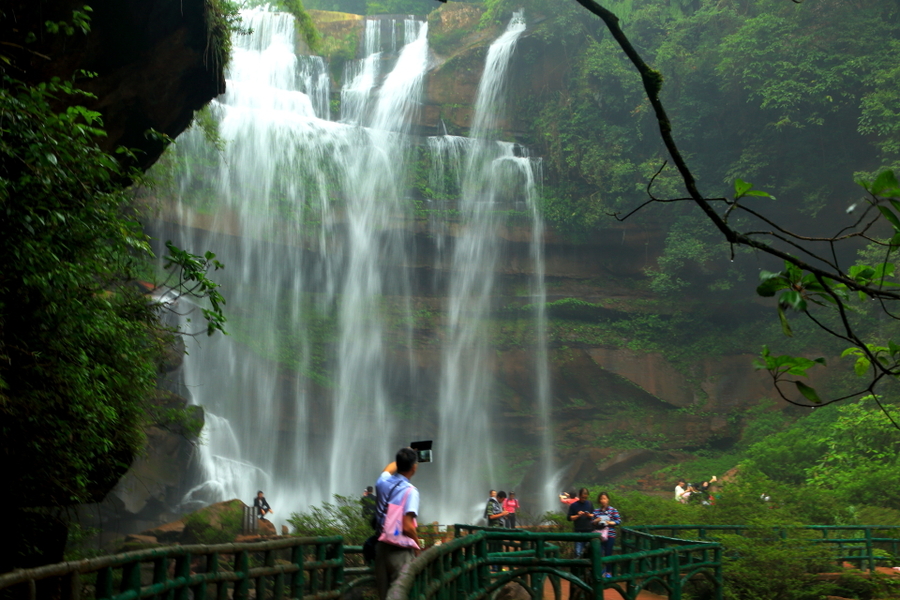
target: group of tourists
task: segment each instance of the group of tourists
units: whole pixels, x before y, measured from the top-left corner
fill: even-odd
[[[409,481],[417,473],[418,457],[416,450],[407,447],[399,449],[394,461],[387,465],[377,480],[374,488],[366,488],[363,494],[363,513],[372,517],[371,523],[376,533],[364,543],[364,555],[373,561],[379,599],[384,600],[391,584],[399,575],[402,568],[414,559],[421,548],[417,532],[417,516],[419,512],[419,490]],[[622,521],[619,511],[610,505],[609,493],[601,492],[597,497],[597,506],[590,501],[588,488],[581,488],[576,497],[564,493],[559,499],[568,505],[567,519],[572,522],[575,532],[595,534],[600,540],[602,556],[611,556],[615,545],[616,529]],[[483,515],[490,526],[516,528],[516,516],[520,509],[515,493],[491,490]],[[579,558],[591,542],[587,540],[576,542],[575,551]],[[612,576],[608,571],[603,575]]]
[[[690,502],[699,502],[704,505],[710,505],[715,502],[713,491],[718,481],[716,476],[712,476],[709,480],[705,481],[697,485],[687,482],[683,479],[679,479],[676,485],[674,493],[674,499],[685,505]]]
[[[616,535],[616,527],[621,524],[622,518],[618,510],[610,505],[610,500],[608,492],[600,492],[597,497],[597,507],[593,505],[589,498],[589,490],[583,487],[578,490],[577,496],[569,493],[560,494],[560,501],[568,506],[567,519],[573,523],[575,533],[593,533],[600,538],[600,545],[603,556],[611,556],[614,550]],[[581,557],[585,549],[589,547],[590,540],[575,542],[575,557]],[[611,577],[610,572],[605,570],[604,577]]]
[[[490,490],[489,497],[486,504],[483,516],[488,525],[494,527],[517,528],[516,516],[520,506],[514,491],[508,494],[504,491]]]

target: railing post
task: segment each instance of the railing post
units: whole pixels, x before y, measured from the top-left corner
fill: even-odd
[[[139,595],[141,584],[141,563],[138,561],[132,561],[122,566],[122,578],[120,586],[120,592],[133,592],[137,595]]]
[[[865,541],[868,558],[868,566],[870,574],[875,572],[875,568],[874,547],[872,539],[872,531],[870,527],[865,527]]]
[[[266,598],[267,577],[263,576],[256,579],[256,598],[262,599]],[[274,566],[274,558],[272,550],[266,550],[264,553],[264,558],[263,562],[264,566],[269,567]]]
[[[65,593],[64,597],[68,600],[80,600],[82,588],[81,575],[79,571],[74,571],[68,575]]]
[[[714,597],[714,600],[722,600],[723,596],[723,591],[724,581],[722,559],[722,547],[717,545],[714,551],[715,563],[716,564],[714,572],[714,576],[716,581]]]
[[[605,565],[603,561],[600,539],[596,537],[589,540],[591,554],[592,574],[592,584],[594,600],[603,600],[605,583],[604,570]]]
[[[103,600],[111,598],[113,595],[112,567],[105,567],[98,572],[95,588],[95,598],[98,600]]]
[[[234,583],[233,600],[247,600],[249,589],[249,581],[248,577],[249,565],[249,559],[248,552],[244,550],[236,550],[234,561],[234,571],[237,576],[239,573],[239,579]]]
[[[682,587],[681,583],[679,557],[678,551],[673,549],[669,555],[670,573],[670,600],[681,600],[682,596]]]
[[[291,562],[298,570],[290,576],[290,598],[302,598],[304,590],[305,584],[304,578],[305,574],[304,569],[304,561],[303,546],[298,544],[292,548],[291,555]]]
[[[190,577],[190,572],[192,556],[190,553],[177,557],[175,564],[175,579],[181,578],[185,581],[175,590],[175,600],[188,600],[188,595],[189,589],[187,585],[187,581]]]
[[[338,566],[336,572],[335,585],[338,590],[342,589],[345,581],[344,566],[344,546],[343,540],[337,544],[337,552]]]

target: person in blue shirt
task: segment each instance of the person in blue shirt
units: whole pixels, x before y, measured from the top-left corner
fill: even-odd
[[[375,573],[376,585],[380,599],[384,600],[391,584],[397,577],[404,565],[412,561],[419,550],[416,518],[419,511],[419,491],[411,484],[410,479],[417,472],[418,458],[416,451],[406,446],[397,452],[395,461],[386,466],[376,483],[376,523],[378,532],[382,531],[389,504],[399,504],[409,489],[409,493],[403,511],[402,533],[414,543],[416,548],[396,545],[383,541],[378,541],[375,550]]]

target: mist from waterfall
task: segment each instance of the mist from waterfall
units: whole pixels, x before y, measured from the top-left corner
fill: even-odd
[[[335,493],[357,498],[399,447],[417,439],[435,439],[436,465],[422,465],[416,478],[423,495],[421,521],[474,522],[496,475],[491,420],[497,417],[491,394],[492,369],[487,326],[493,307],[494,272],[501,250],[499,209],[514,207],[531,215],[529,302],[534,306],[536,407],[545,432],[542,441],[546,473],[552,473],[546,356],[541,218],[537,202],[541,163],[520,146],[490,138],[504,117],[506,68],[525,23],[520,13],[489,50],[484,78],[479,88],[471,137],[437,136],[422,140],[410,135],[428,66],[427,23],[413,19],[366,19],[360,59],[346,63],[339,116],[331,113],[327,67],[320,57],[296,56],[292,16],[257,8],[241,12],[253,35],[236,37],[226,92],[210,105],[225,149],[213,152],[196,126],[178,138],[178,199],[166,208],[167,220],[158,227],[184,248],[214,250],[227,269],[213,276],[223,283],[231,336],[189,338],[183,370],[183,394],[207,411],[204,443],[198,447],[197,482],[184,498],[184,508],[232,498],[248,501],[262,488],[281,523],[293,512],[330,500]],[[455,238],[437,233],[435,267],[449,271],[442,357],[431,388],[417,379],[413,326],[413,256],[410,228],[414,216],[406,187],[416,145],[424,142],[430,150],[434,179],[454,179],[459,192],[460,231]],[[195,330],[197,317],[185,304],[183,326]],[[448,231],[452,225],[436,216],[435,231]]]

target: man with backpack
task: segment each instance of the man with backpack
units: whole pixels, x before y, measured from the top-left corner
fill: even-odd
[[[412,561],[419,550],[416,518],[419,511],[419,491],[409,480],[417,472],[418,458],[416,451],[411,448],[402,448],[397,452],[395,461],[386,466],[376,483],[376,523],[379,536],[375,548],[375,575],[377,591],[380,599],[385,600],[389,587],[397,577],[404,565]]]

